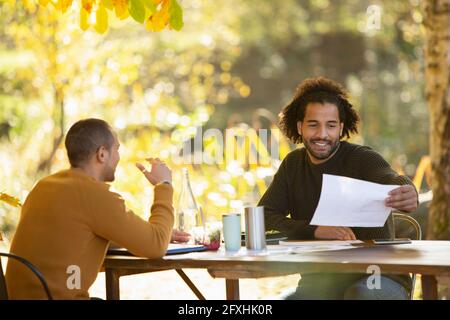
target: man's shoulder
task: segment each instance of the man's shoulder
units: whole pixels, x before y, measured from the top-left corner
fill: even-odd
[[[49,188],[63,192],[80,192],[95,198],[101,196],[112,196],[114,193],[109,190],[110,186],[103,182],[98,181],[84,174],[81,174],[71,169],[65,169],[52,174],[43,178],[35,184],[34,189]]]
[[[292,151],[288,153],[284,159],[284,161],[289,162],[297,162],[304,158],[306,150],[303,146],[302,148],[297,148]]]
[[[372,149],[370,146],[363,145],[354,143],[347,141],[342,141],[341,144],[346,150],[351,151],[358,151]]]
[[[371,170],[375,168],[385,168],[389,165],[382,155],[375,150],[371,147],[366,145],[362,145],[346,142],[345,148],[347,149],[346,154],[344,158],[345,164],[351,167],[355,170],[364,171]]]
[[[69,170],[61,170],[59,171],[44,177],[37,181],[34,186],[33,189],[39,189],[47,186],[60,185],[64,184],[64,181],[67,176]]]
[[[377,152],[371,147],[366,145],[362,145],[348,142],[344,141],[341,143],[345,150],[348,155],[352,156],[361,157],[377,155],[380,156],[378,152]]]
[[[289,171],[298,166],[304,161],[306,152],[304,148],[297,148],[286,155],[282,161],[280,168],[281,169]]]

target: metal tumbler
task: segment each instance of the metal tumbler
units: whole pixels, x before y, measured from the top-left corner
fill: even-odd
[[[250,250],[262,250],[266,249],[265,225],[264,216],[264,209],[263,205],[258,207],[245,207],[245,216],[246,244],[246,248]]]

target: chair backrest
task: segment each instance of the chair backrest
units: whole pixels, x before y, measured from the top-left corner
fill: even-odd
[[[45,279],[41,272],[32,264],[27,260],[19,256],[13,254],[7,253],[0,253],[0,257],[5,257],[9,259],[13,259],[20,262],[31,270],[39,280],[42,285],[45,292],[49,300],[54,300],[50,292],[49,288]],[[8,295],[5,277],[3,270],[2,264],[0,258],[0,300],[8,300]]]
[[[398,237],[399,229],[401,229],[401,237],[408,237],[414,240],[422,240],[422,232],[421,227],[417,220],[410,216],[399,212],[394,212],[393,214],[395,229],[395,237]],[[403,226],[399,224],[404,224]]]
[[[393,215],[395,230],[394,228],[395,236],[397,238],[399,229],[401,230],[401,237],[407,237],[413,240],[422,240],[422,232],[421,227],[417,220],[410,216],[399,212],[395,212],[391,214]],[[411,275],[412,282],[411,284],[410,299],[413,300],[414,296],[415,285],[416,279],[416,274]]]

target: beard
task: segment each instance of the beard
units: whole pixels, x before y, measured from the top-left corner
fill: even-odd
[[[310,156],[318,160],[324,160],[329,158],[338,148],[340,144],[340,140],[338,139],[334,141],[330,140],[316,139],[306,140],[304,139],[303,143],[308,152]],[[316,144],[320,143],[321,145]]]
[[[104,182],[113,182],[115,179],[115,168],[114,168],[111,166],[107,166],[105,169],[103,177],[104,177]]]

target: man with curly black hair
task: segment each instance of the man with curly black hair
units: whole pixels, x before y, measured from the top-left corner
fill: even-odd
[[[347,92],[340,84],[323,77],[305,79],[298,87],[293,99],[280,113],[280,126],[284,134],[295,143],[303,143],[304,148],[297,149],[288,154],[281,164],[271,184],[258,204],[265,207],[266,230],[278,230],[292,239],[366,240],[380,238],[389,238],[393,236],[393,221],[391,216],[382,228],[370,228],[318,226],[309,225],[319,201],[321,190],[323,173],[349,177],[384,184],[395,184],[401,186],[391,191],[385,202],[386,206],[405,212],[413,212],[417,207],[418,195],[410,179],[397,174],[379,154],[369,147],[341,141],[357,131],[359,117],[349,100]],[[303,274],[295,293],[287,299],[408,299],[412,279],[406,275],[387,275],[381,277],[381,289],[370,289],[366,286],[368,274]]]

